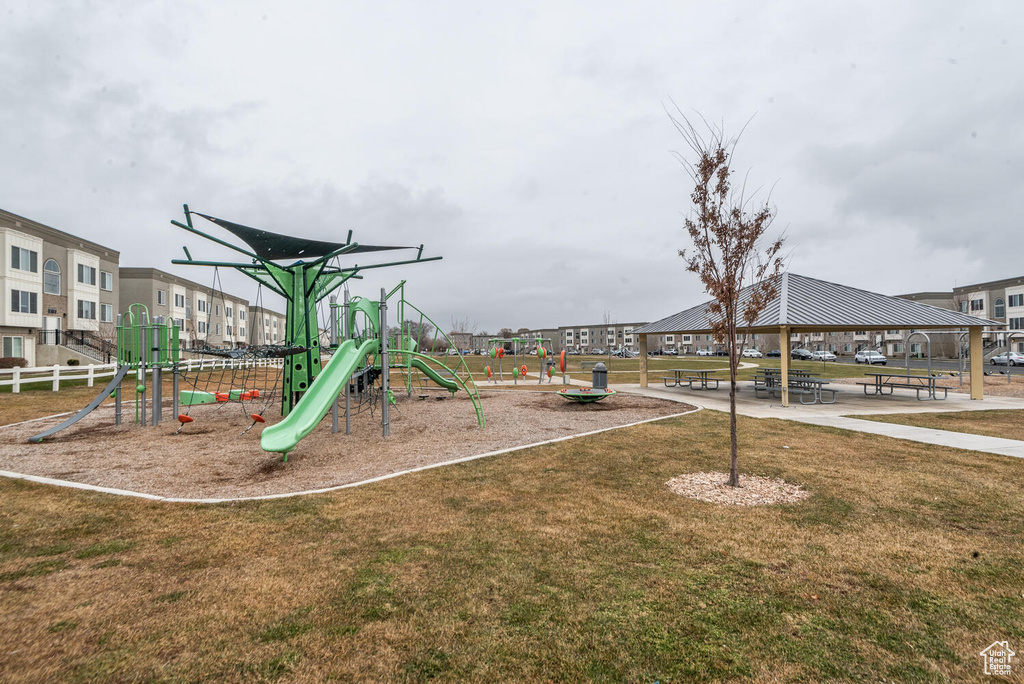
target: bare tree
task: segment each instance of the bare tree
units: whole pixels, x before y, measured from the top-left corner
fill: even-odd
[[[452,315],[451,322],[451,330],[456,333],[467,333],[471,336],[477,332],[478,325],[477,321],[471,319],[467,316],[463,318],[457,318]]]
[[[694,183],[691,214],[685,221],[685,227],[693,243],[693,249],[679,251],[688,271],[698,275],[713,300],[707,307],[713,334],[717,342],[725,345],[728,352],[730,375],[730,486],[739,486],[736,403],[737,373],[743,344],[736,339],[743,325],[748,330],[776,293],[776,280],[784,264],[780,252],[785,238],[780,237],[762,250],[758,243],[774,220],[775,212],[768,199],[756,204],[745,196],[745,184],[734,190],[731,183],[731,160],[739,137],[727,139],[722,125],[712,125],[702,120],[706,132],[699,131],[676,106],[675,112],[668,111],[669,117],[695,157],[691,163],[684,154],[675,153]],[[741,299],[741,293],[746,282],[750,287]]]

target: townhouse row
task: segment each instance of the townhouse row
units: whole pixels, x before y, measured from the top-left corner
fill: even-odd
[[[146,306],[151,316],[174,318],[181,330],[181,340],[184,347],[240,348],[251,344],[281,344],[285,338],[285,316],[279,312],[252,305],[247,299],[228,294],[154,268],[121,268],[116,250],[0,209],[0,284],[6,304],[0,306],[0,339],[3,357],[24,358],[29,366],[65,363],[72,358],[85,363],[108,360],[115,346],[117,316],[137,302]]]

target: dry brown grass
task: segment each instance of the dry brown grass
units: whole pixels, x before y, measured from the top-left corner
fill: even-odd
[[[889,423],[1011,439],[1024,440],[1024,410],[988,410],[986,411],[973,411],[906,414],[859,415],[855,418]]]
[[[1024,509],[1020,461],[778,421],[740,419],[742,470],[801,484],[812,498],[791,507],[720,507],[676,496],[663,483],[678,474],[723,468],[728,454],[727,416],[706,411],[691,416],[418,474],[330,495],[221,506],[166,505],[12,481],[0,481],[0,681],[322,681],[326,680],[627,681],[984,681],[978,652],[996,638],[1018,644],[1024,634]]]

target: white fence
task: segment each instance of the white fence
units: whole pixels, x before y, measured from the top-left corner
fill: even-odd
[[[116,372],[117,364],[91,364],[84,366],[63,366],[56,364],[51,366],[24,368],[0,369],[0,386],[10,386],[13,393],[19,393],[24,385],[50,383],[54,392],[59,391],[61,382],[85,380],[88,387],[93,387],[96,378],[112,377]],[[283,358],[255,359],[239,359],[219,358],[217,359],[191,359],[179,361],[178,370],[183,373],[226,369],[283,367]]]

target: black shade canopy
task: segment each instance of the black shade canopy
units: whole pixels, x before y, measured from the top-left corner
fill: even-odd
[[[257,256],[266,260],[299,259],[311,260],[325,256],[346,247],[346,243],[327,242],[279,234],[242,225],[197,212],[190,212],[206,219],[232,233],[248,245]],[[344,253],[351,254],[402,249],[416,249],[412,247],[394,246],[359,245]]]

